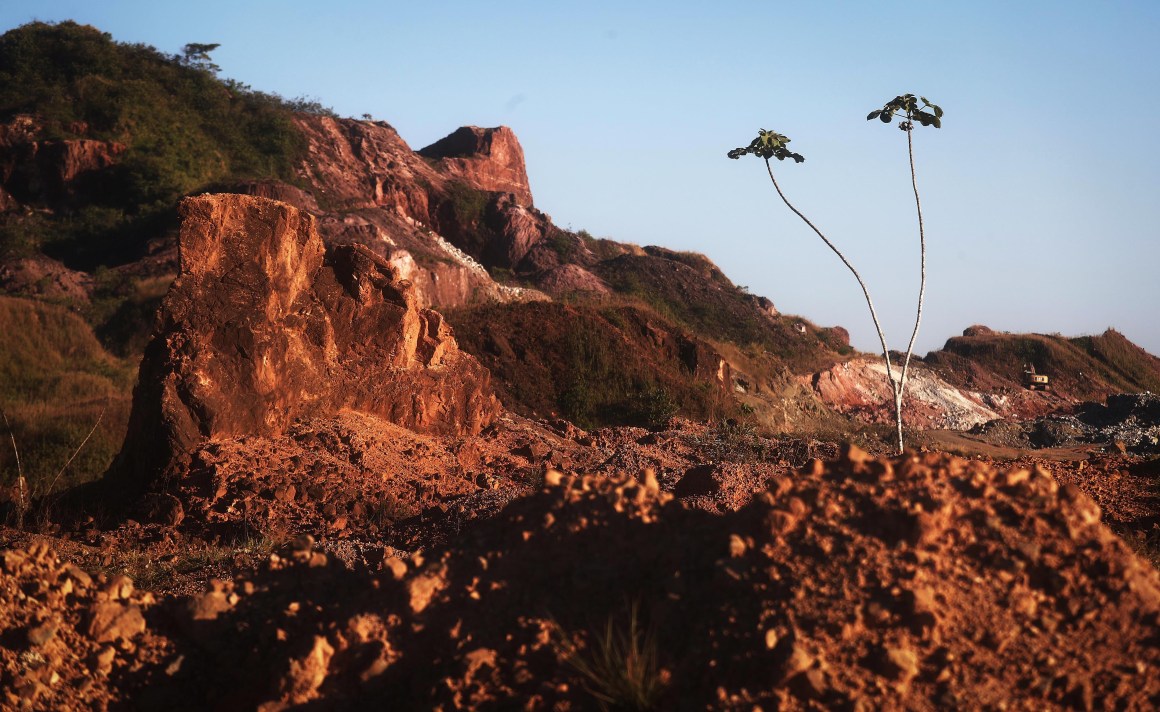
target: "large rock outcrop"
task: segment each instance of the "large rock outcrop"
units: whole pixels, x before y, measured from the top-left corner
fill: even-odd
[[[507,127],[488,128],[464,127],[420,151],[413,151],[388,123],[302,115],[294,120],[307,142],[307,157],[300,166],[302,176],[317,188],[319,202],[330,209],[343,210],[371,207],[386,207],[423,222],[429,222],[432,208],[446,197],[448,183],[457,182],[480,192],[511,194],[516,204],[530,207],[533,203],[522,149],[514,133]]]
[[[243,195],[207,195],[187,199],[181,204],[180,274],[161,306],[158,328],[143,359],[126,443],[110,475],[112,481],[140,490],[160,475],[180,473],[184,458],[197,446],[210,439],[279,434],[297,419],[334,414],[345,409],[369,413],[422,433],[474,434],[491,421],[499,407],[490,389],[488,371],[459,348],[439,313],[417,308],[411,285],[385,260],[362,245],[323,246],[312,216],[280,202]]]
[[[363,208],[385,208],[418,221],[427,222],[432,189],[441,182],[440,176],[415,153],[391,126],[383,122],[368,122],[309,115],[295,117],[295,124],[306,140],[307,155],[300,167],[301,176],[313,186],[318,203],[326,210],[345,211]]]
[[[490,128],[467,126],[459,129],[442,139],[418,151],[421,156],[437,160],[437,165],[441,173],[460,180],[477,189],[488,192],[511,193],[515,198],[516,205],[532,206],[532,196],[522,148],[513,131],[505,126]]]
[[[294,119],[307,144],[306,156],[299,168],[300,178],[311,187],[311,194],[295,197],[282,188],[274,194],[268,186],[246,187],[242,192],[280,199],[321,214],[318,228],[326,244],[358,243],[383,256],[407,273],[421,304],[453,307],[476,301],[508,301],[544,297],[496,284],[484,267],[512,268],[553,229],[547,216],[532,208],[521,149],[509,129],[498,129],[505,137],[486,141],[482,153],[441,159],[414,152],[387,123],[302,115]]]

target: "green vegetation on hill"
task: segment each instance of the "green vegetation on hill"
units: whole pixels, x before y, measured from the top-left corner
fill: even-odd
[[[803,319],[763,314],[755,305],[752,298],[734,285],[704,256],[647,247],[649,254],[624,254],[590,268],[617,292],[641,301],[660,314],[704,338],[762,349],[781,360],[795,373],[815,372],[828,367],[841,355],[853,353],[848,345],[840,342],[830,330],[817,328]]]
[[[730,393],[732,384],[721,384],[698,374],[696,344],[679,330],[636,308],[625,306],[603,307],[593,304],[568,304],[536,302],[489,305],[447,312],[460,346],[480,360],[493,373],[494,383],[505,406],[523,414],[544,417],[559,415],[585,428],[613,425],[658,426],[677,413],[695,419],[720,418],[736,415],[738,407]],[[708,370],[716,372],[716,361]]]
[[[293,110],[324,108],[304,102],[289,102],[276,95],[256,91],[243,84],[218,78],[211,63],[162,54],[148,45],[119,43],[97,29],[70,22],[55,24],[33,22],[0,35],[0,122],[8,122],[18,115],[30,115],[42,127],[41,138],[51,140],[84,138],[121,143],[126,147],[114,167],[105,170],[81,203],[52,215],[7,220],[0,228],[0,251],[29,250],[50,242],[48,252],[74,266],[85,268],[131,258],[120,249],[126,243],[136,245],[172,226],[172,207],[179,197],[219,181],[272,177],[293,181],[293,166],[304,145],[291,120]],[[25,202],[37,196],[17,196]]]
[[[1034,366],[1037,372],[1050,376],[1053,390],[1077,399],[1100,400],[1108,393],[1149,391],[1160,392],[1160,360],[1129,341],[1120,333],[1110,329],[1099,335],[1068,338],[1058,335],[997,333],[988,331],[949,339],[942,350],[928,354],[923,361],[939,370],[949,381],[962,385],[967,377],[989,374],[1018,383],[1025,365]],[[987,387],[985,383],[971,385]]]
[[[1108,328],[1102,335],[1073,338],[1069,340],[1106,367],[1108,371],[1123,379],[1137,390],[1160,392],[1160,360],[1138,347],[1117,331]]]

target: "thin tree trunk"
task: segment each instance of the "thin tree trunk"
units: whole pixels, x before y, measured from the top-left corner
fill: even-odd
[[[917,305],[915,325],[908,345],[904,362],[902,369],[900,387],[896,394],[896,407],[899,448],[900,454],[903,450],[902,413],[902,400],[906,386],[909,363],[921,322],[924,299],[926,275],[926,254],[924,229],[919,192],[917,186],[912,137],[913,127],[907,132],[909,161],[916,206],[920,239],[920,288]]]
[[[55,476],[45,491],[45,495],[51,494],[60,478],[82,450],[100,424],[103,419],[107,406],[102,410],[93,426],[89,432],[81,442]]]
[[[8,420],[5,412],[0,408],[0,419],[2,419],[5,427],[8,430],[17,468],[17,487],[18,491],[17,516],[16,529],[23,529],[23,521],[27,506],[26,480],[23,475],[22,466],[13,428]]]
[[[901,391],[899,382],[895,380],[887,344],[870,295],[867,286],[857,271],[840,250],[807,218],[790,203],[776,181],[769,159],[765,159],[769,176],[778,194],[789,209],[811,228],[838,257],[854,276],[862,290],[872,318],[880,343],[895,406],[896,421],[898,425],[899,441],[899,450],[902,451],[901,408]]]

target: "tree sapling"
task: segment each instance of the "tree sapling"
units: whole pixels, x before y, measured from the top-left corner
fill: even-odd
[[[841,260],[854,276],[861,288],[879,338],[888,379],[893,397],[899,452],[904,450],[902,415],[902,404],[908,373],[909,364],[920,325],[925,294],[926,266],[925,233],[914,165],[912,132],[915,122],[940,129],[943,110],[922,97],[907,94],[899,96],[867,116],[868,121],[876,118],[887,124],[897,115],[901,120],[898,126],[907,134],[911,174],[918,216],[920,243],[920,285],[915,324],[907,349],[899,377],[895,378],[889,350],[868,289],[863,279],[845,256],[809,219],[790,203],[778,184],[769,159],[776,158],[781,161],[791,157],[797,164],[804,161],[803,155],[788,150],[790,139],[779,133],[760,129],[757,137],[746,147],[737,148],[728,152],[728,158],[737,159],[746,154],[752,154],[764,160],[773,186],[787,207],[813,230]]]
[[[902,420],[901,414],[902,400],[906,385],[909,364],[921,322],[925,291],[926,273],[926,255],[924,225],[915,169],[912,133],[916,121],[923,126],[933,126],[940,129],[943,111],[940,107],[931,103],[924,97],[916,97],[912,94],[905,94],[894,98],[881,109],[868,113],[867,120],[878,119],[884,123],[890,123],[894,116],[900,117],[899,128],[907,135],[909,163],[917,214],[920,242],[920,287],[917,304],[915,323],[906,352],[900,376],[899,388],[894,389],[896,420],[900,453],[903,447]],[[918,107],[918,101],[922,102],[922,107]]]

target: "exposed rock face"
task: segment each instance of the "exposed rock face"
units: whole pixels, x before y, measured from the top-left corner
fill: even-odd
[[[537,281],[538,286],[544,291],[555,296],[560,296],[582,292],[604,295],[612,292],[604,281],[584,268],[574,264],[567,264],[549,270],[542,274]]]
[[[370,122],[312,116],[298,116],[295,122],[307,141],[308,157],[300,167],[303,177],[318,188],[316,197],[324,209],[345,211],[363,208],[384,208],[422,223],[433,224],[438,204],[447,198],[449,181],[457,181],[479,191],[510,194],[516,205],[530,207],[532,203],[522,150],[513,133],[505,127],[494,129],[463,128],[420,152],[413,151],[391,126],[383,122]],[[424,157],[436,159],[433,167]]]
[[[909,427],[955,429],[964,430],[1000,417],[999,413],[982,404],[980,395],[962,390],[944,381],[931,371],[912,362],[909,373],[903,409],[903,420]],[[893,421],[893,401],[884,365],[879,359],[858,358],[835,366],[811,377],[812,387],[820,398],[829,406],[839,412],[853,414],[866,421],[887,423]]]
[[[468,126],[461,128],[437,142],[420,150],[419,154],[429,158],[438,159],[440,172],[464,182],[480,190],[513,194],[518,205],[529,206],[533,204],[522,148],[514,133],[509,127],[483,128]]]
[[[282,203],[241,195],[208,195],[188,199],[181,205],[180,275],[161,306],[159,326],[142,363],[128,435],[111,477],[140,489],[160,474],[173,471],[196,445],[208,439],[279,434],[297,419],[352,409],[367,412],[423,433],[462,434],[478,432],[498,411],[487,370],[461,351],[439,313],[417,308],[412,288],[385,260],[359,244],[324,248],[312,216]]]
[[[123,144],[86,139],[58,140],[39,140],[40,126],[30,116],[18,116],[7,124],[0,125],[0,211],[14,209],[20,203],[46,203],[52,205],[70,201],[87,187],[87,182],[95,179],[95,174],[114,165],[126,148]]]
[[[244,182],[230,187],[230,190],[221,192],[238,193],[280,201],[302,210],[318,213],[320,209],[316,200],[312,194],[298,187],[276,180],[257,180]]]
[[[71,184],[81,175],[91,171],[97,171],[113,165],[126,148],[123,144],[86,139],[41,142],[39,154],[42,158],[43,165],[51,171],[54,178],[64,186]]]
[[[772,301],[766,297],[757,295],[750,295],[750,300],[759,311],[771,318],[779,317],[779,313]]]
[[[302,115],[294,120],[307,141],[308,155],[301,168],[304,177],[319,189],[316,197],[325,209],[346,210],[371,207],[386,207],[416,220],[428,222],[430,195],[423,185],[432,186],[441,181],[436,172],[414,153],[393,128],[384,122],[362,122],[354,120]]]
[[[825,330],[828,336],[836,346],[843,347],[850,347],[850,336],[848,330],[840,326],[829,327]]]
[[[501,302],[546,299],[545,295],[530,289],[510,287],[497,283],[477,260],[419,222],[391,211],[379,209],[365,209],[341,214],[323,214],[318,221],[319,232],[327,244],[360,244],[385,257],[399,272],[401,278],[411,282],[419,305],[441,308],[448,308],[475,302]]]
[[[540,243],[553,228],[549,220],[540,212],[520,204],[509,195],[502,195],[489,208],[489,223],[493,223],[498,239],[492,240],[484,256],[487,262],[509,268],[515,267],[524,259],[536,244]]]
[[[458,306],[477,300],[502,301],[544,298],[541,294],[503,287],[492,279],[482,264],[512,268],[552,228],[549,218],[531,207],[521,155],[513,135],[487,144],[507,162],[500,168],[488,168],[490,158],[482,156],[435,161],[420,157],[387,123],[302,115],[295,119],[307,142],[308,157],[300,167],[301,177],[313,186],[313,194],[294,195],[290,186],[255,184],[244,192],[282,200],[321,215],[318,230],[327,244],[362,243],[404,271],[421,305]],[[512,181],[497,181],[493,176],[505,174],[523,176],[524,192],[479,192],[514,188]],[[469,165],[478,169],[477,174],[466,172]]]

